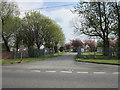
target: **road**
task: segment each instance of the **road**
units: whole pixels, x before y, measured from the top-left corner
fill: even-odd
[[[79,62],[74,61],[74,56],[75,58],[76,53],[69,53],[64,55],[52,58],[46,60],[33,62],[27,63],[7,65],[7,64],[2,66],[2,87],[5,88],[118,88],[118,66],[114,65],[96,64],[89,63]]]

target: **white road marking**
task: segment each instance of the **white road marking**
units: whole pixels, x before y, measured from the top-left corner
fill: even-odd
[[[45,71],[48,72],[50,72],[53,73],[57,71]]]
[[[59,72],[66,73],[72,73],[72,71],[61,71]]]
[[[84,74],[89,72],[76,72],[79,73],[83,73]]]
[[[120,74],[120,72],[114,72],[111,74]]]
[[[42,72],[39,70],[33,70],[30,72]]]
[[[105,74],[107,72],[92,72],[95,74]]]
[[[107,72],[93,72],[93,74],[105,74]],[[62,73],[72,73],[72,71],[59,71]],[[81,72],[77,71],[76,73],[78,73],[81,74],[79,73],[83,74],[87,74],[89,72]],[[42,72],[39,70],[31,70],[31,72]],[[46,72],[55,73],[57,71],[44,71]],[[120,72],[114,72],[111,74],[120,74]],[[22,70],[21,69],[21,71],[22,71]]]

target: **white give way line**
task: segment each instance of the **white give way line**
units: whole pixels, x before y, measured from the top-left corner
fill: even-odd
[[[94,74],[106,74],[108,72],[92,72]],[[82,74],[87,74],[91,72],[83,72],[82,72],[78,71],[75,73]],[[73,71],[59,71],[61,73],[73,73]],[[57,71],[43,71],[45,72],[52,73],[56,73]],[[39,70],[31,70],[31,72],[42,72]],[[120,72],[112,72],[112,74],[120,74]]]

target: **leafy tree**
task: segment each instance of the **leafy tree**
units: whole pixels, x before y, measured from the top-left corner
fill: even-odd
[[[43,31],[44,35],[43,33],[44,39],[45,44],[44,45],[48,48],[54,48],[54,41],[53,43],[54,40],[55,30],[56,32],[55,28],[56,28],[54,23],[53,25],[53,21],[49,18],[45,18],[44,21],[44,26]]]
[[[115,47],[117,44],[117,40],[110,40],[109,42],[111,47]]]
[[[103,51],[104,55],[108,56],[109,54],[109,37],[112,32],[113,26],[115,22],[114,18],[112,17],[115,16],[113,13],[110,12],[115,10],[114,9],[114,8],[111,10],[111,5],[114,3],[110,2],[80,2],[75,8],[74,12],[79,14],[80,17],[85,19],[82,21],[79,21],[74,23],[74,29],[75,27],[76,31],[82,33],[80,34],[84,34],[90,36],[100,37],[103,41]],[[81,26],[78,24],[81,22]]]
[[[22,23],[22,34],[23,42],[28,48],[28,53],[30,57],[34,57],[34,49],[33,45],[35,45],[35,31],[36,27],[34,26],[34,22],[35,23],[33,18],[35,17],[31,15],[33,13],[29,13],[29,12],[25,14],[27,15],[23,18]]]
[[[90,49],[90,51],[93,51],[97,46],[97,42],[94,40],[85,40],[83,41],[85,46],[88,45]]]
[[[114,3],[113,8],[115,8],[115,14],[117,17],[116,22],[117,20],[117,31],[116,29],[118,36],[118,59],[120,59],[120,3],[116,3],[118,2]]]
[[[83,41],[85,46],[86,45],[87,45],[91,47],[96,47],[97,46],[97,42],[94,40],[85,40]]]
[[[58,44],[60,46],[64,44],[65,37],[62,30],[59,25],[55,24],[54,25],[54,30],[53,28],[54,32],[53,33],[52,32],[53,36],[52,40],[54,44],[54,48],[55,52],[58,52]]]
[[[33,18],[35,17],[31,15],[33,13],[29,12],[25,14],[27,15],[23,18],[22,23],[22,28],[23,26],[22,30],[23,34],[22,33],[23,37],[23,42],[27,45],[28,49],[32,49],[35,42],[35,31],[36,27],[34,26],[34,22],[35,23]]]
[[[66,47],[64,48],[68,50],[71,49],[71,44],[70,43],[66,43],[64,47]]]
[[[40,47],[41,46],[42,46],[44,41],[43,40],[43,30],[45,29],[44,25],[45,26],[44,24],[46,23],[42,20],[46,18],[48,17],[46,17],[42,14],[38,12],[31,12],[29,13],[31,18],[31,22],[33,26],[34,32],[35,36],[34,34],[35,38],[35,45],[36,43],[38,50]],[[29,20],[29,22],[30,22],[30,21]]]
[[[55,48],[55,52],[57,52],[57,45],[64,41],[65,37],[64,39],[64,35],[60,27],[51,19],[37,12],[28,12],[27,14],[26,12],[26,16],[23,19],[23,30],[22,28],[23,36],[23,40],[24,42],[27,46],[29,50],[32,50],[33,46],[34,45],[36,44],[38,48],[39,49],[41,45],[43,45],[48,48]]]
[[[44,28],[45,30],[45,25],[47,25],[43,19],[46,18],[45,16],[37,12],[27,12],[24,18],[23,19],[23,30],[22,28],[23,34],[23,39],[24,43],[29,47],[27,48],[33,48],[33,44],[34,46],[36,43],[38,50],[42,44],[43,46],[43,37],[44,39],[43,35],[44,37],[43,32]]]
[[[18,16],[19,15],[19,11],[16,3],[12,2],[8,1],[10,2],[2,0],[0,3],[1,7],[0,15],[2,22],[2,38],[6,47],[7,51],[10,52],[9,42],[11,37],[15,31],[14,32],[14,27],[12,23],[13,21],[14,16]]]
[[[50,26],[45,30],[44,36],[45,34],[45,39],[46,47],[49,47],[54,48],[55,52],[58,52],[58,44],[61,45],[64,43],[65,37],[62,30],[59,25],[58,25],[53,21],[52,20],[52,24],[48,25]]]
[[[76,40],[71,40],[71,44],[74,48],[78,49],[77,48],[83,45],[82,41],[78,39],[74,39]]]
[[[22,27],[22,22],[21,18],[17,17],[15,17],[12,19],[12,23],[13,29],[11,30],[15,31],[13,33],[12,39],[14,43],[15,44],[13,44],[15,48],[16,46],[16,50],[18,50],[18,47],[19,49],[21,42],[22,44],[22,37],[21,33],[22,35],[21,31]]]

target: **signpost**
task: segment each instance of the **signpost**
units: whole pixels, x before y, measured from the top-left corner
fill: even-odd
[[[21,54],[21,60],[22,62],[23,52],[23,51],[26,49],[22,48],[19,48],[18,50]]]

